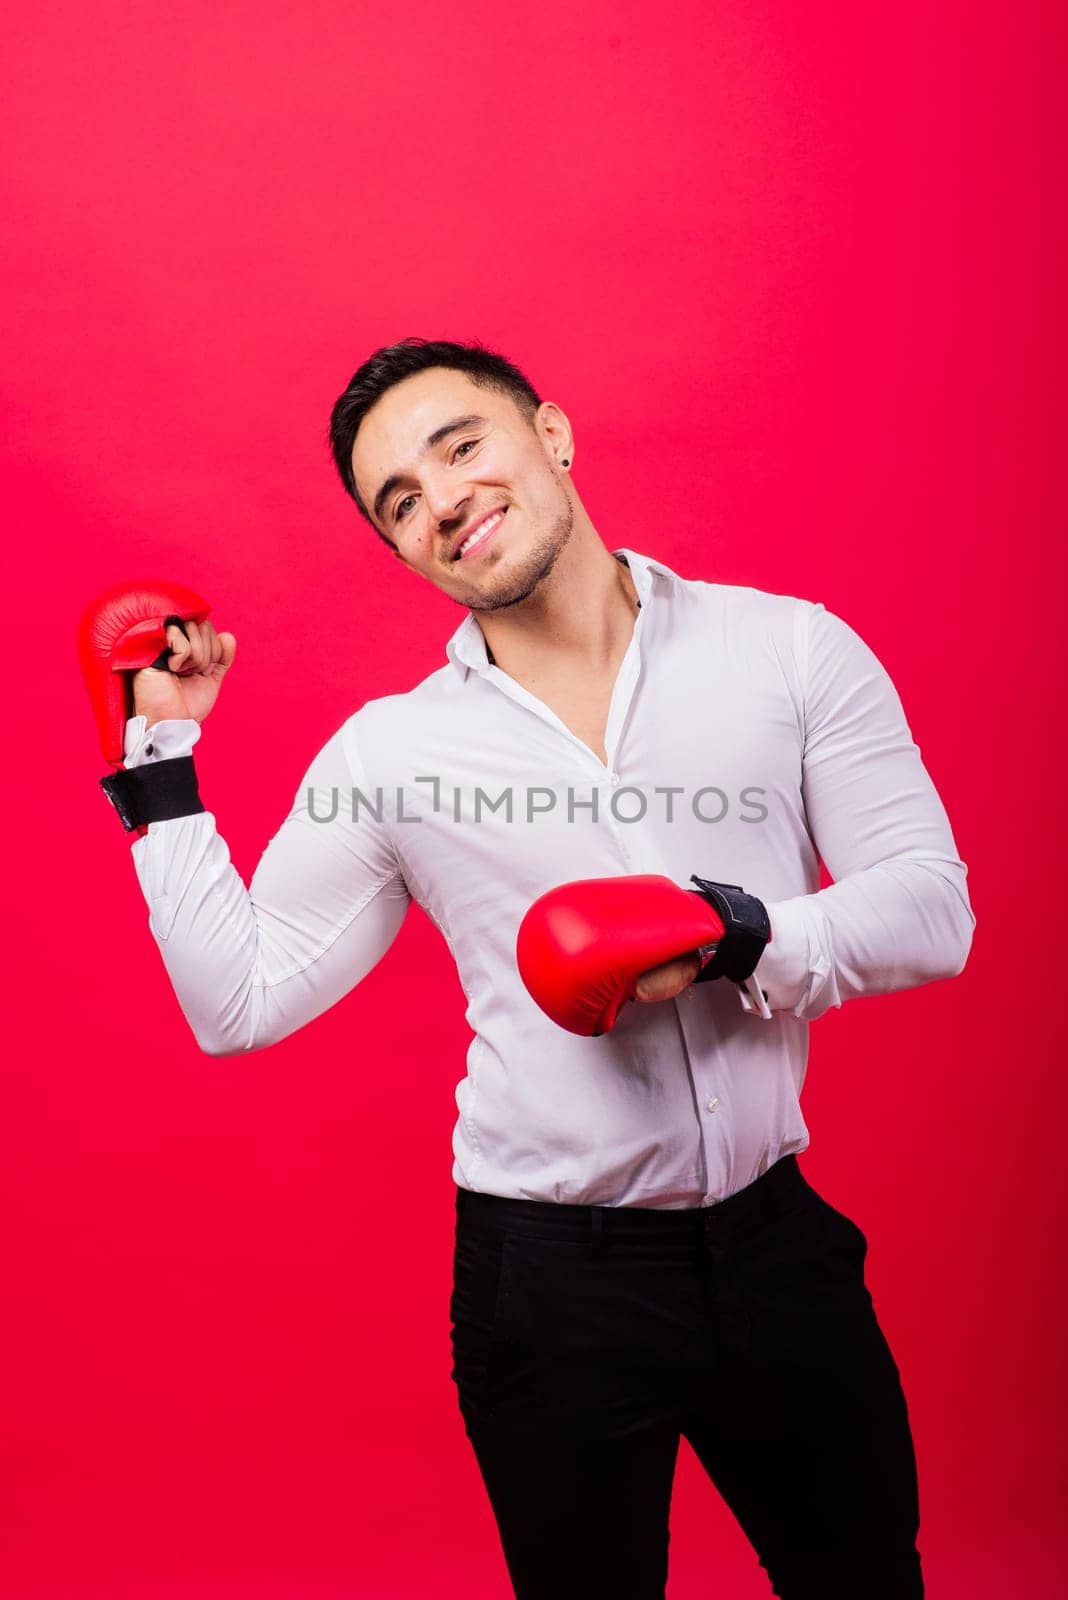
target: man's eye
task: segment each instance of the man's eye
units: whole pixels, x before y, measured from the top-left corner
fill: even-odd
[[[394,520],[399,520],[406,513],[404,509],[410,502],[414,502],[415,497],[410,495],[403,498],[396,506],[394,512]]]
[[[462,451],[467,451],[474,448],[478,441],[474,440],[467,440],[458,444],[454,452],[454,458],[460,457]]]

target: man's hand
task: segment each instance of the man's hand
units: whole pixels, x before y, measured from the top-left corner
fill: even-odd
[[[614,1027],[621,1007],[630,999],[661,1000],[680,994],[697,975],[700,964],[697,951],[722,939],[725,924],[700,893],[684,890],[664,876],[647,874],[563,883],[538,898],[527,912],[518,930],[516,952],[520,976],[533,999],[557,1025],[582,1036],[598,1036]]]
[[[665,962],[642,973],[638,980],[635,995],[636,1000],[650,1002],[675,998],[695,980],[701,964],[698,955],[694,953]]]
[[[698,889],[686,891],[662,874],[643,874],[573,881],[548,890],[530,906],[519,927],[516,944],[517,967],[528,992],[548,1017],[571,1033],[594,1037],[613,1029],[622,1007],[631,999],[653,1002],[675,998],[691,984],[724,977],[741,984],[751,975],[772,935],[766,906],[737,886],[691,876]]]
[[[230,633],[217,633],[210,620],[185,622],[186,637],[178,626],[173,624],[166,629],[169,652],[167,672],[150,666],[133,674],[134,715],[144,715],[149,726],[164,720],[190,718],[201,724],[213,708],[221,688],[224,676],[233,663],[236,651],[236,638]]]
[[[83,613],[78,627],[77,648],[105,759],[115,768],[123,763],[125,726],[135,711],[132,678],[140,677],[143,685],[137,710],[153,722],[168,718],[205,717],[218,693],[218,683],[208,676],[187,695],[165,663],[178,662],[191,674],[203,669],[218,678],[233,659],[233,636],[216,636],[210,625],[201,637],[210,609],[206,600],[187,586],[166,579],[116,584],[95,596]],[[182,627],[192,630],[194,645],[182,637]],[[164,666],[144,671],[162,659]]]

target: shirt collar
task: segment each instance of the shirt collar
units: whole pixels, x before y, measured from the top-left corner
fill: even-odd
[[[446,644],[446,656],[463,679],[468,671],[485,672],[489,667],[485,639],[473,612],[469,613]],[[653,590],[653,575],[658,574],[674,584],[681,581],[674,571],[658,560],[622,547],[612,552],[616,556],[624,558],[634,578],[636,590],[644,608],[649,604]]]

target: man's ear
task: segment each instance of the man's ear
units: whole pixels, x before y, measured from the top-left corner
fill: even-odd
[[[558,466],[564,457],[570,462],[574,460],[574,441],[570,422],[566,414],[555,402],[547,401],[540,405],[536,418],[536,423],[549,459]]]

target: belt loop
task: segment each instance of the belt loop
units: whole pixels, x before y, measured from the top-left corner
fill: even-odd
[[[591,1237],[592,1253],[594,1257],[598,1257],[602,1254],[603,1240],[603,1218],[601,1208],[594,1206],[591,1210]]]

